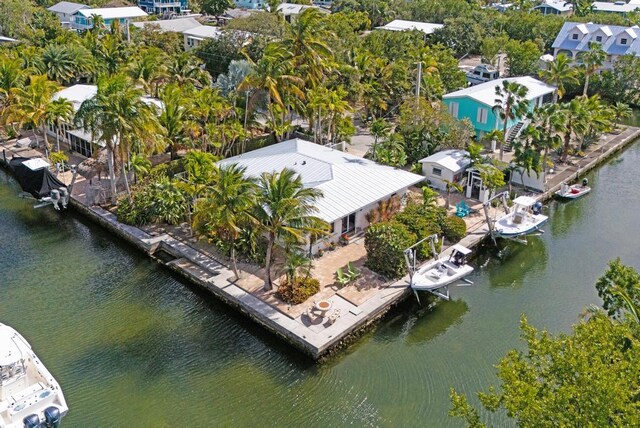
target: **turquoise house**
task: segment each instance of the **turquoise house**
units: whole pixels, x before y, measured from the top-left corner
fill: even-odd
[[[557,88],[529,76],[491,80],[487,82],[450,93],[443,96],[443,101],[452,115],[459,120],[469,119],[472,123],[478,137],[494,130],[503,130],[504,122],[492,110],[496,100],[496,86],[502,86],[504,80],[520,84],[528,88],[527,98],[530,112],[536,107],[554,101]],[[523,121],[524,117],[508,122],[508,129],[513,129],[518,123]]]
[[[70,27],[79,31],[86,30],[93,28],[93,15],[99,16],[103,19],[106,27],[110,26],[112,22],[117,20],[125,30],[128,29],[128,26],[134,19],[147,16],[146,12],[136,6],[130,7],[119,7],[107,8],[85,9],[78,10],[72,17],[70,23]]]

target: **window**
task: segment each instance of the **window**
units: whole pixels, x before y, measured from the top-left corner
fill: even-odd
[[[602,42],[602,36],[596,36],[596,41],[598,42]]]
[[[449,111],[452,116],[457,118],[458,116],[458,103],[456,102],[451,102],[449,105]]]
[[[621,38],[620,40],[620,44],[623,45],[627,45],[628,40],[625,38]]]
[[[433,167],[432,170],[432,175],[440,177],[441,175],[442,177],[442,169],[440,168]]]
[[[578,40],[578,34],[576,33],[574,34],[572,34],[572,40]]]
[[[479,107],[477,111],[477,116],[476,120],[478,123],[485,124],[487,123],[488,113],[488,109],[480,107]]]

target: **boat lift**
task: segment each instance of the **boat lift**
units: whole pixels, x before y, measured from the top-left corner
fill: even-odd
[[[436,249],[436,242],[438,242],[438,234],[432,234],[422,239],[403,251],[408,268],[410,279],[410,287],[413,283],[413,275],[420,269],[417,265],[417,247],[424,242],[428,241],[434,260],[439,260],[440,253]],[[449,285],[452,284],[447,284],[440,287],[431,289],[423,290],[429,292],[440,298],[446,300],[450,300]],[[420,302],[418,290],[412,288],[412,289],[419,304]],[[473,286],[473,282],[464,278],[459,279]]]
[[[494,200],[501,198],[504,211],[506,215],[510,213],[510,208],[507,202],[507,197],[509,196],[509,192],[505,191],[495,195],[490,198],[483,204],[483,208],[485,215],[486,220],[493,243],[497,246],[496,234],[495,229],[495,218],[491,218],[491,216],[489,212],[489,208]],[[521,244],[526,245],[528,244],[526,237],[522,238],[516,237],[518,236],[510,237],[502,236],[503,239],[508,239]],[[527,235],[525,236],[538,236],[542,235],[543,231],[539,231],[539,232]]]

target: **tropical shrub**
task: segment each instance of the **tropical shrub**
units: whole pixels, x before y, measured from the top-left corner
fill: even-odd
[[[126,197],[119,202],[116,213],[118,220],[126,224],[134,225],[138,226],[155,222],[161,222],[175,225],[180,223],[185,220],[188,207],[188,201],[184,193],[168,177],[161,177],[155,181],[143,183],[133,188],[131,200]]]
[[[448,216],[444,221],[442,227],[442,231],[444,235],[449,242],[457,242],[461,239],[466,235],[466,223],[463,219],[456,216]]]
[[[366,266],[372,270],[388,278],[396,278],[402,276],[407,272],[407,268],[404,256],[404,250],[416,242],[416,235],[408,230],[404,224],[394,221],[372,224],[367,230],[365,234],[365,246],[367,253],[367,259]]]
[[[413,204],[409,204],[404,211],[398,214],[394,219],[397,222],[401,223],[412,233],[416,236],[416,241],[420,240],[426,237],[434,234],[441,235],[442,231],[441,225],[442,221],[440,220],[442,209],[438,207]],[[418,259],[426,259],[432,257],[431,248],[428,241],[426,241],[418,247],[417,252]],[[441,243],[437,241],[436,246],[436,251],[440,251]]]
[[[310,297],[318,292],[320,288],[319,280],[311,277],[303,277],[297,276],[290,279],[285,278],[278,287],[276,294],[280,299],[287,303],[294,304],[299,304],[305,302]]]

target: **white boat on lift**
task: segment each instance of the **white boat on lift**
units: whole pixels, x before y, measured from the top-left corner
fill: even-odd
[[[27,341],[19,333],[9,326],[0,323],[0,428],[53,428],[58,427],[62,418],[69,410],[59,384],[38,358]]]
[[[560,189],[554,193],[556,196],[563,199],[576,199],[581,197],[585,195],[591,191],[591,189],[588,185],[588,181],[585,177],[581,184],[575,184],[570,186],[566,183],[562,183]]]
[[[536,233],[543,233],[541,228],[548,220],[548,216],[542,214],[542,204],[531,197],[527,196],[520,196],[513,200],[513,207],[507,211],[507,213],[495,221],[492,226],[494,236],[504,238],[515,238]],[[503,200],[507,197],[503,195]]]
[[[436,234],[425,239],[429,239],[434,259],[420,268],[416,268],[416,247],[425,240],[419,242],[405,251],[405,257],[409,267],[410,277],[410,285],[417,297],[417,291],[427,291],[446,300],[450,299],[448,286],[461,280],[471,284],[471,282],[463,279],[473,271],[473,267],[467,264],[466,259],[471,252],[471,250],[459,244],[454,245],[451,249],[451,254],[447,260],[440,259],[438,254],[435,249]]]

